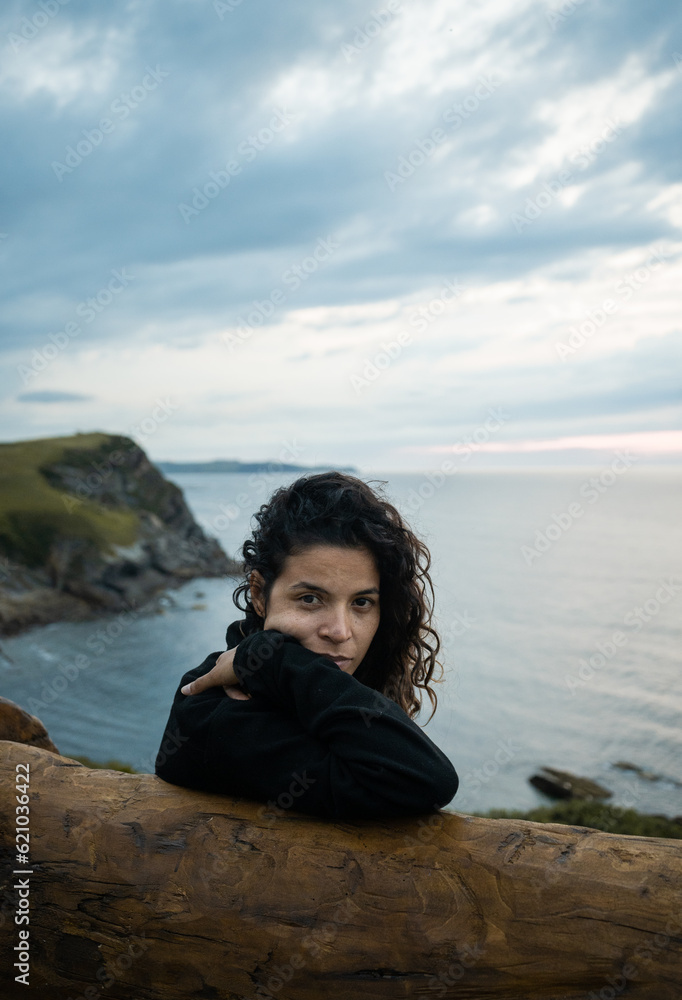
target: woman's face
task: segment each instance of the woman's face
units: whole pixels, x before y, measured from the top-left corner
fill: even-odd
[[[255,570],[250,577],[252,602],[259,615],[265,618],[264,628],[276,629],[294,636],[306,648],[316,653],[330,656],[345,672],[353,674],[362,661],[378,628],[380,616],[379,597],[380,576],[373,555],[364,548],[349,548],[321,544],[310,546],[286,558],[282,571],[273,584],[266,607],[263,598],[263,577]]]

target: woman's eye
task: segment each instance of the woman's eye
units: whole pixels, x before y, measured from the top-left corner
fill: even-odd
[[[308,606],[314,606],[323,601],[320,596],[312,593],[308,593],[300,596],[298,600],[302,603]],[[362,610],[370,609],[376,602],[370,598],[360,597],[354,600],[353,605]]]

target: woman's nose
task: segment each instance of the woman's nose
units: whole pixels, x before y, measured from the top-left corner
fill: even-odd
[[[336,642],[340,642],[345,641],[350,638],[352,634],[349,615],[345,609],[330,609],[320,627],[320,634],[331,639]]]

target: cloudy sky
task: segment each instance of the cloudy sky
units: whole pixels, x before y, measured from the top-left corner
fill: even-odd
[[[290,458],[380,471],[435,468],[472,438],[489,461],[551,461],[600,455],[621,447],[663,462],[682,458],[680,373],[682,369],[682,8],[672,0],[644,4],[629,0],[378,0],[307,0],[129,0],[104,4],[70,0],[7,0],[0,15],[3,201],[0,223],[3,286],[0,420],[3,441],[97,429],[134,435],[154,459]]]

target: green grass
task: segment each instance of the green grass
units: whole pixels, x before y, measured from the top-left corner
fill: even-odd
[[[86,756],[81,756],[72,755],[70,759],[75,760],[89,768],[100,769],[111,769],[127,773],[135,774],[138,773],[127,764],[121,762],[115,759],[109,761],[104,763],[97,762]]]
[[[630,809],[625,809],[597,802],[590,802],[582,800],[568,800],[549,806],[541,807],[525,812],[494,809],[484,813],[471,814],[495,818],[519,818],[540,823],[556,823],[574,826],[583,826],[621,835],[628,835],[682,839],[682,825],[664,817],[642,814]]]
[[[85,539],[93,543],[99,551],[109,551],[112,545],[131,545],[137,536],[139,520],[133,511],[107,509],[86,498],[81,501],[52,487],[40,472],[40,468],[62,460],[66,451],[82,450],[86,453],[106,448],[111,436],[101,433],[89,433],[60,438],[38,439],[0,445],[0,547],[6,555],[32,567],[43,564],[53,542],[64,537]],[[83,454],[86,466],[92,459],[92,455]]]

